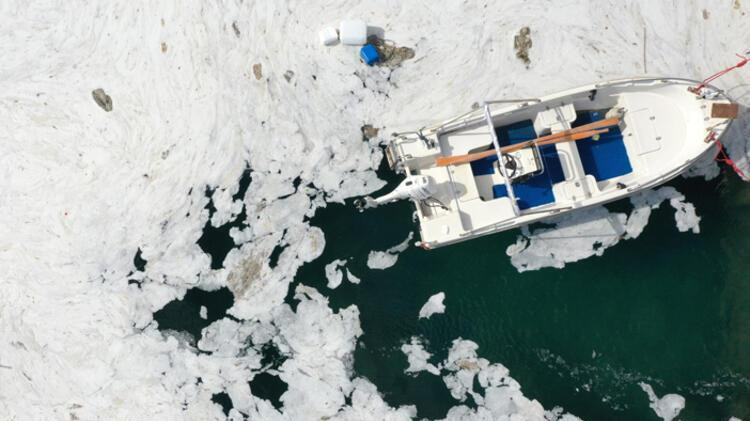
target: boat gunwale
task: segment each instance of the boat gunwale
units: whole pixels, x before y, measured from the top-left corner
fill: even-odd
[[[663,83],[678,82],[673,84],[687,85],[691,86],[701,84],[701,81],[685,78],[645,76],[618,79],[579,86],[536,98],[528,98],[513,100],[486,100],[481,104],[495,104],[503,102],[518,102],[517,104],[502,108],[491,110],[492,118],[505,114],[523,109],[531,106],[540,104],[566,96],[571,96],[595,89],[600,89],[628,83],[659,82]],[[425,130],[434,134],[436,138],[474,124],[480,124],[485,118],[483,114],[479,114],[467,121],[466,119],[473,113],[479,113],[483,110],[482,106],[420,130],[424,133]],[[731,102],[736,102],[726,91],[710,84],[706,84],[705,87],[715,91]],[[394,133],[394,137],[401,137],[411,134],[416,134],[420,131]],[[462,118],[464,118],[460,126],[453,127],[449,126],[458,122]]]

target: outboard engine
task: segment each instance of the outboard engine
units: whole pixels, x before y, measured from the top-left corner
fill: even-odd
[[[403,199],[410,199],[419,201],[429,199],[435,192],[435,185],[433,180],[430,176],[424,175],[409,176],[398,185],[394,190],[387,194],[378,198],[373,198],[368,196],[363,199],[359,199],[355,202],[355,206],[360,209],[373,207]]]

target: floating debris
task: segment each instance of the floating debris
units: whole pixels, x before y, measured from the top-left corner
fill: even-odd
[[[364,139],[369,140],[374,138],[377,137],[377,136],[379,132],[379,128],[375,128],[370,124],[366,124],[361,127],[362,134]]]
[[[339,37],[343,45],[362,45],[366,43],[367,39],[367,32],[368,28],[366,23],[361,20],[345,20],[340,22],[339,31]]]
[[[529,58],[528,51],[532,46],[532,41],[530,37],[530,27],[522,27],[519,32],[514,38],[514,48],[516,51],[516,57],[523,61],[527,68],[530,64],[530,60]]]
[[[113,108],[113,105],[111,97],[105,93],[105,92],[102,88],[98,88],[92,91],[92,95],[94,100],[101,108],[107,112],[111,112]]]
[[[373,45],[368,43],[363,46],[360,50],[360,57],[365,64],[371,66],[380,61],[380,56],[377,50]]]
[[[252,70],[256,80],[261,80],[263,76],[262,73],[262,65],[259,63],[257,63],[252,66]]]
[[[319,33],[319,38],[321,43],[326,46],[330,46],[336,44],[339,40],[339,33],[335,28],[331,27],[327,27],[322,29]]]
[[[232,26],[232,28],[236,36],[239,38],[241,34],[236,21],[233,21]]]
[[[405,61],[415,57],[415,52],[412,48],[406,47],[399,47],[393,42],[381,39],[374,35],[368,38],[368,43],[372,44],[376,49],[380,57],[380,65],[391,68],[395,68]]]
[[[162,53],[166,53],[168,48],[166,42],[162,42],[161,45],[161,49]]]

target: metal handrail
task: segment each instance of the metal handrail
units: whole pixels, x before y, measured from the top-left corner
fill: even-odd
[[[432,132],[436,133],[441,132],[448,126],[460,120],[464,119],[463,126],[469,123],[466,119],[470,117],[482,109],[482,107],[478,107],[458,116],[452,118],[446,121],[414,131],[394,133],[393,136],[396,137],[413,134],[417,134],[421,132]],[[492,100],[483,102],[483,104],[521,103],[537,103],[542,101],[538,98],[520,98],[518,99]],[[476,116],[476,118],[481,119],[481,116]]]
[[[484,107],[478,107],[466,113],[442,123],[434,129],[436,133],[445,133],[448,126],[462,119],[464,120],[462,125],[468,125],[472,120],[467,120],[467,118],[483,108]],[[542,101],[537,98],[520,98],[518,99],[494,100],[484,101],[483,105],[494,104],[523,103],[522,107],[530,102],[537,103]],[[478,123],[479,118],[477,120]]]
[[[541,99],[537,98],[527,98],[523,99],[516,99],[500,100],[496,100],[484,101],[484,104],[491,104],[506,103],[527,102],[541,102]]]
[[[503,177],[509,199],[510,199],[513,211],[515,216],[518,216],[520,212],[512,186],[510,179],[505,170],[503,157],[503,153],[500,148],[496,132],[495,132],[490,111],[490,104],[485,103],[484,108],[485,118],[490,130],[491,136],[499,162],[498,166]]]

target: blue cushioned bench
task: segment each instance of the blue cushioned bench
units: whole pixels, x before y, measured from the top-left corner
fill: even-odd
[[[527,209],[554,202],[555,200],[552,188],[553,184],[564,180],[564,176],[555,145],[540,146],[540,150],[545,167],[545,171],[522,182],[513,182],[513,189],[518,202],[519,209]],[[501,147],[537,138],[531,119],[516,123],[496,128],[499,143]],[[475,176],[493,174],[495,170],[494,164],[498,156],[494,155],[471,163],[472,172]],[[507,197],[507,190],[504,184],[493,185],[493,197]]]
[[[598,181],[606,180],[630,173],[632,169],[619,127],[615,126],[609,128],[609,132],[600,135],[598,141],[589,138],[577,141],[576,144],[585,173],[593,176]],[[604,111],[579,111],[572,126],[576,127],[604,119]]]

